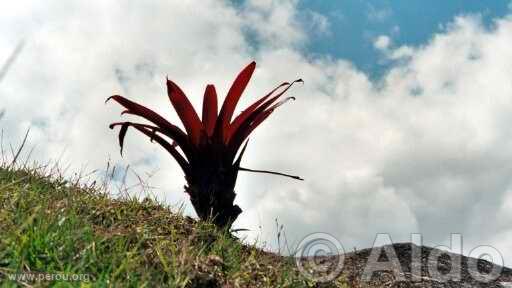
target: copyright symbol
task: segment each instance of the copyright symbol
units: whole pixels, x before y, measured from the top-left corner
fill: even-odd
[[[333,236],[327,233],[315,233],[307,235],[298,245],[298,248],[295,257],[297,267],[301,274],[310,279],[319,282],[328,282],[337,278],[342,270],[344,262],[344,256],[345,252],[343,247],[339,241]]]

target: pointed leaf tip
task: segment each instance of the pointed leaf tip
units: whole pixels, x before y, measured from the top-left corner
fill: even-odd
[[[171,80],[167,80],[168,96],[173,106],[184,126],[189,136],[194,144],[197,145],[199,142],[200,134],[203,127],[202,123],[197,114],[194,108],[187,97],[178,85]]]
[[[227,141],[229,125],[237,104],[240,98],[247,86],[251,78],[256,66],[256,62],[254,60],[249,64],[238,74],[229,90],[219,113],[218,121],[216,129],[219,129],[219,131],[222,136],[224,141]]]
[[[115,95],[108,97],[105,101],[104,103],[106,104],[108,102],[112,99]]]
[[[119,135],[120,153],[122,157],[123,155],[123,151],[124,139],[126,135],[128,128],[130,124],[131,123],[125,122],[127,123],[123,123],[120,130]]]
[[[211,137],[213,134],[218,115],[217,93],[216,94],[215,86],[211,84],[206,86],[203,102],[202,120],[203,126],[206,130],[208,136]]]

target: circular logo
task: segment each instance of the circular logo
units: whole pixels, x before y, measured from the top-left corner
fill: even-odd
[[[301,274],[310,279],[319,282],[327,282],[332,281],[338,277],[342,270],[344,262],[344,256],[345,252],[343,247],[339,241],[333,236],[327,233],[315,233],[307,235],[298,245],[298,248],[295,257],[297,267],[301,273]]]

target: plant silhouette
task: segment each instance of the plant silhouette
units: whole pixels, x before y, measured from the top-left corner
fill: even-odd
[[[267,173],[290,177],[300,180],[304,180],[297,176],[263,170],[255,170],[239,167],[247,145],[248,137],[276,108],[295,97],[280,98],[294,83],[303,81],[299,79],[290,83],[284,82],[269,93],[252,104],[232,120],[236,106],[255,69],[256,63],[251,61],[238,75],[230,88],[219,112],[218,111],[217,94],[214,85],[207,85],[205,89],[201,119],[182,90],[172,81],[167,79],[168,96],[184,127],[185,131],[174,125],[152,110],[118,95],[110,96],[107,101],[114,100],[126,109],[122,114],[130,114],[142,117],[153,124],[134,123],[129,121],[112,123],[110,129],[120,125],[119,140],[122,155],[124,139],[129,127],[136,129],[144,134],[167,150],[176,161],[184,172],[186,181],[185,192],[189,194],[191,201],[196,212],[201,219],[211,221],[216,225],[223,228],[229,228],[242,211],[240,207],[234,204],[236,194],[234,190],[238,172],[243,171]]]

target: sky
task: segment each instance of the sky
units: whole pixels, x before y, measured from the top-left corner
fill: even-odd
[[[181,126],[167,98],[164,84],[166,75],[180,85],[196,107],[200,106],[205,84],[214,83],[220,96],[224,95],[238,72],[254,59],[258,67],[238,107],[244,107],[282,82],[302,78],[306,82],[289,90],[297,100],[282,107],[254,132],[243,162],[245,168],[268,169],[302,176],[306,181],[240,172],[237,188],[237,204],[244,210],[234,227],[250,229],[240,236],[277,252],[277,223],[283,226],[290,247],[311,232],[331,233],[348,249],[370,247],[378,233],[389,233],[394,242],[409,242],[411,233],[422,233],[425,245],[449,245],[450,233],[462,233],[465,253],[480,245],[492,245],[505,256],[505,264],[512,265],[512,138],[512,4],[508,1],[411,1],[270,1],[186,1],[47,1],[43,4],[38,1],[22,0],[8,3],[0,12],[0,63],[10,63],[0,67],[0,123],[4,142],[17,146],[30,126],[28,145],[34,149],[30,159],[42,163],[58,160],[70,176],[81,171],[98,171],[91,177],[101,177],[109,161],[121,170],[129,164],[128,184],[138,183],[138,174],[152,187],[148,192],[169,205],[184,205],[184,214],[195,215],[183,189],[185,182],[178,165],[158,146],[132,131],[127,135],[123,158],[119,153],[116,131],[108,130],[108,124],[120,120],[121,108],[113,103],[103,104],[108,95],[120,94],[150,107]]]

